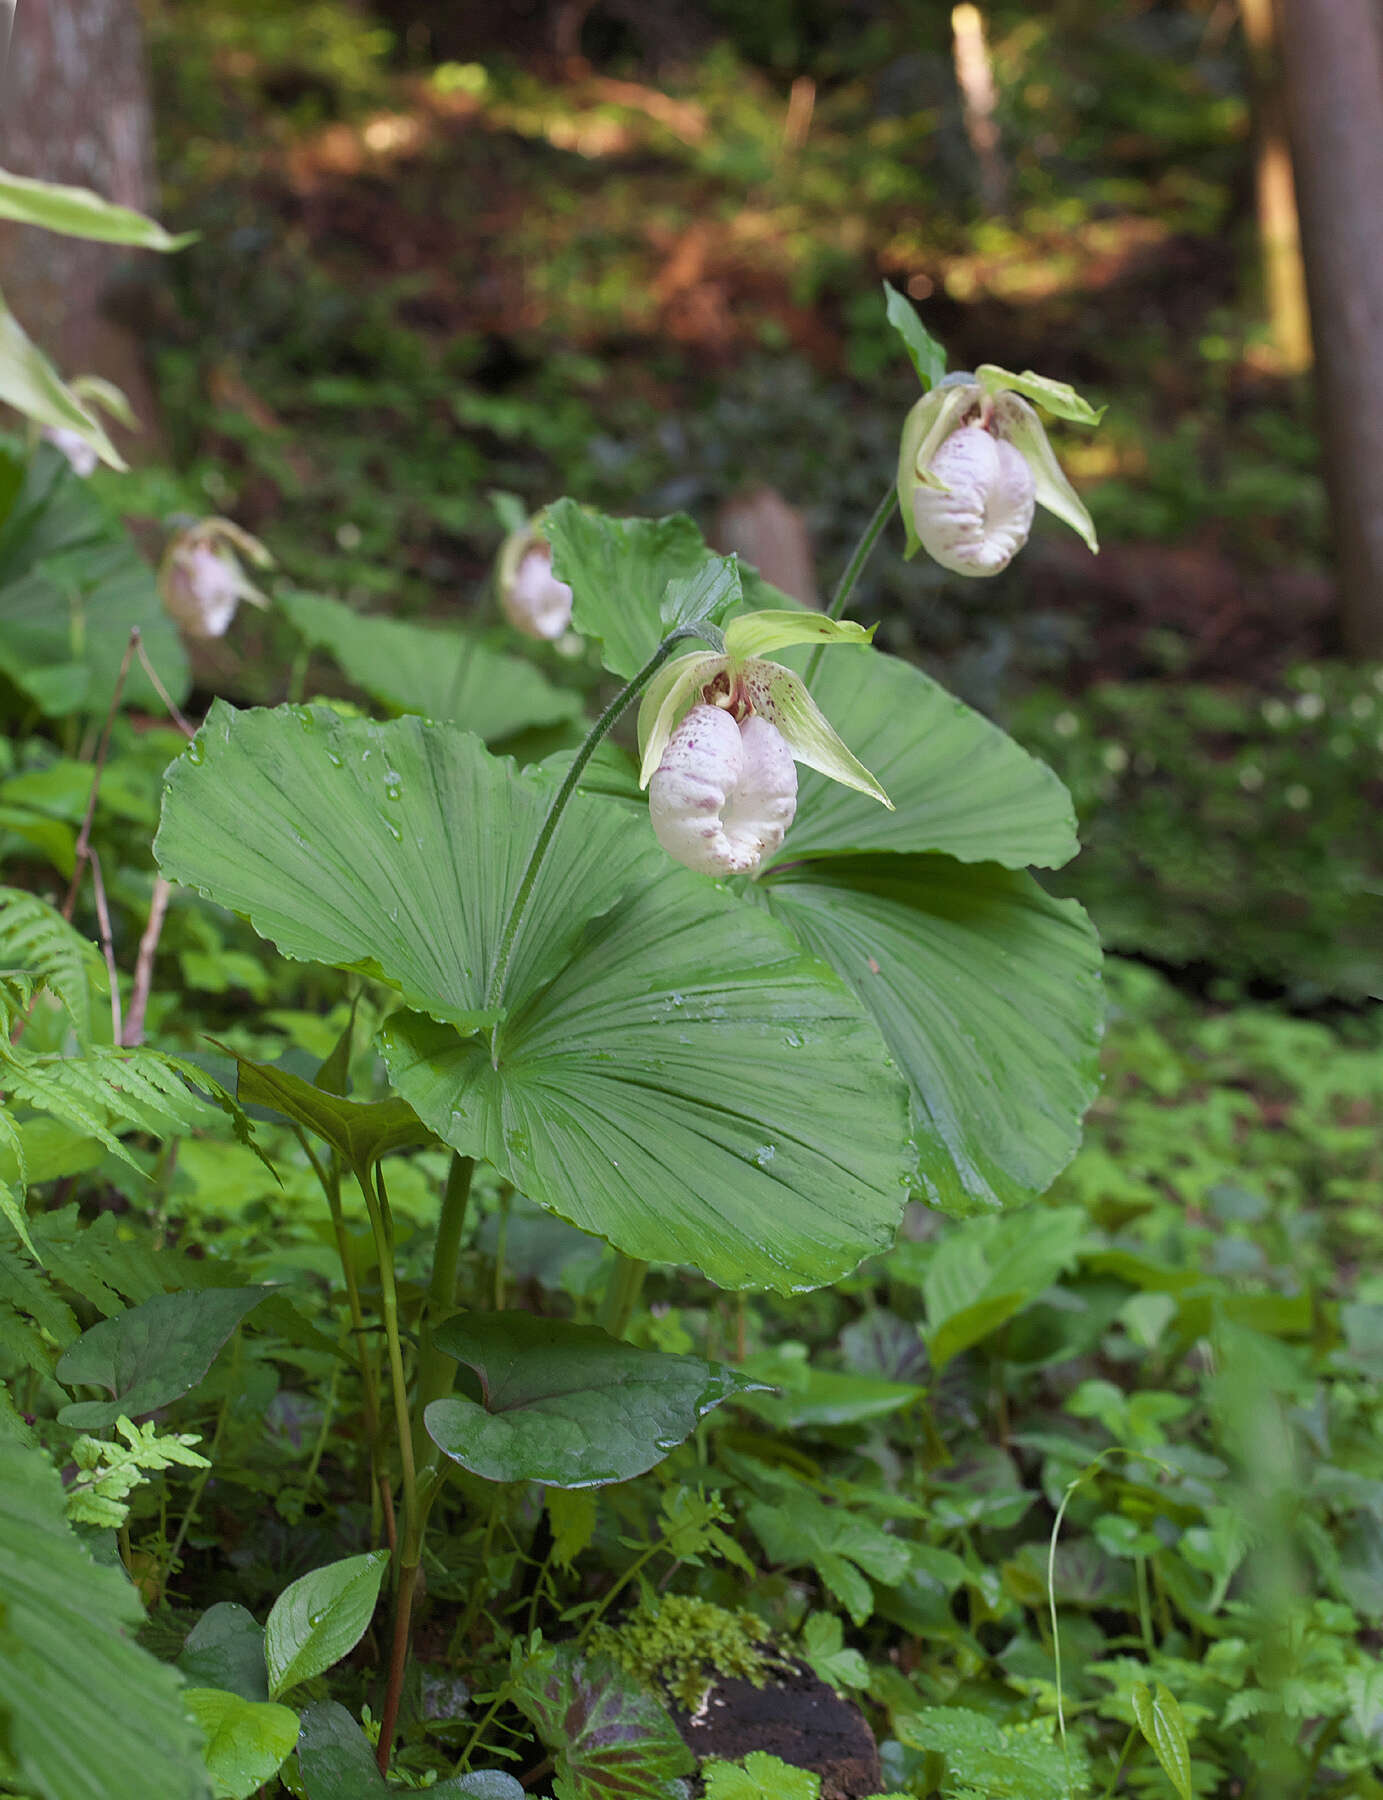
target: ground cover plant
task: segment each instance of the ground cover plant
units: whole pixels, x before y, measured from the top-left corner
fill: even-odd
[[[678,516],[618,518],[564,498],[535,516],[503,494],[493,613],[474,627],[409,622],[276,574],[265,546],[222,518],[178,534],[157,582],[56,431],[110,453],[83,396],[19,346],[30,412],[49,438],[9,439],[0,460],[2,1082],[0,1786],[20,1795],[385,1795],[735,1797],[1375,1792],[1380,1730],[1377,1187],[1381,1070],[1376,1016],[1346,1007],[1305,1020],[1223,993],[1211,1007],[1134,962],[1107,967],[1079,905],[1050,890],[1075,847],[1073,806],[1051,769],[849,619],[867,558],[888,532],[970,576],[1020,553],[1037,503],[1095,541],[1031,403],[1079,428],[1097,416],[1066,386],[987,365],[954,374],[906,301],[883,302],[925,391],[897,420],[898,463],[823,614],[797,607]],[[172,610],[198,654],[252,594],[289,651],[246,707],[197,697]],[[1139,704],[1118,692],[1023,722],[1070,770],[1083,812],[1109,797],[1111,733]],[[1306,673],[1297,690],[1350,717],[1347,769],[1366,772],[1369,683]],[[41,223],[91,226],[72,198],[16,191]],[[1315,961],[1306,998],[1368,991]]]

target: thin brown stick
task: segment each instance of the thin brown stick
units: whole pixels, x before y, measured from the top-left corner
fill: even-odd
[[[401,1564],[396,1603],[392,1649],[388,1683],[380,1726],[376,1760],[381,1775],[387,1775],[390,1762],[400,1706],[409,1647],[412,1606],[419,1569],[417,1562]]]
[[[123,1043],[121,1003],[119,993],[119,976],[115,958],[110,918],[99,857],[96,851],[88,846],[86,856],[91,868],[101,947],[109,978],[113,1041],[117,1047]]]
[[[196,735],[196,729],[176,705],[145,651],[137,626],[133,632],[136,651],[143,670],[165,707],[170,717],[179,730],[190,740]]]
[[[155,877],[148,920],[139,944],[134,975],[130,1008],[123,1034],[116,1040],[126,1047],[135,1047],[143,1042],[146,1010],[151,991],[155,956],[171,895],[171,885],[161,874]]]

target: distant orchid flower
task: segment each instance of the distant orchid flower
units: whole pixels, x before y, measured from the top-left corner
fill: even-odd
[[[268,600],[248,578],[239,559],[241,555],[257,567],[271,567],[272,557],[259,541],[227,519],[209,517],[175,536],[166,552],[159,572],[159,587],[167,612],[195,640],[225,636],[241,601],[267,608]]]
[[[501,548],[497,569],[497,587],[501,607],[510,624],[526,635],[550,641],[562,637],[570,625],[573,602],[572,588],[553,576],[551,548],[531,524],[509,534]]]
[[[700,873],[712,875],[751,873],[780,846],[796,811],[798,761],[892,808],[884,789],[836,735],[797,674],[760,653],[797,644],[867,644],[872,634],[853,623],[840,623],[806,612],[766,611],[738,617],[726,629],[724,654],[693,652],[665,664],[647,688],[639,711],[640,785],[650,789],[650,817],[656,837],[672,857]]]
[[[1058,464],[1036,411],[1023,394],[1036,400],[1061,419],[1095,425],[1101,416],[1068,386],[1027,372],[1016,376],[993,365],[983,365],[973,374],[949,374],[914,406],[905,424],[901,443],[897,483],[910,557],[920,547],[951,572],[975,578],[1001,571],[1027,540],[1036,503],[1042,505],[1075,529],[1093,551],[1099,549],[1092,519]]]
[[[59,451],[77,476],[84,479],[90,476],[99,465],[100,457],[94,446],[78,432],[62,426],[51,426],[41,429],[40,437]]]

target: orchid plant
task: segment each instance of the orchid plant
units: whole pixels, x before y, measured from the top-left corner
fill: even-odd
[[[366,977],[384,1002],[377,1045],[394,1097],[366,1104],[342,1094],[343,1062],[310,1082],[242,1063],[240,1096],[275,1108],[327,1143],[331,1163],[315,1161],[335,1217],[344,1176],[360,1184],[378,1249],[390,1400],[371,1424],[377,1468],[401,1494],[393,1672],[377,1755],[388,1766],[428,1512],[456,1465],[483,1479],[580,1486],[648,1468],[742,1384],[734,1371],[625,1346],[620,1337],[649,1263],[691,1268],[720,1286],[797,1292],[837,1280],[891,1241],[910,1195],[954,1214],[1006,1207],[1040,1193],[1074,1152],[1095,1081],[1101,1018],[1098,945],[1079,907],[1048,896],[1026,869],[1063,863],[1076,849],[1070,800],[1052,772],[841,613],[899,495],[890,491],[869,524],[826,616],[795,608],[750,570],[710,553],[689,518],[614,520],[562,498],[541,515],[544,575],[571,593],[570,625],[619,686],[584,738],[522,767],[466,728],[479,717],[458,676],[383,722],[316,705],[239,712],[219,702],[169,777],[156,851],[164,872],[247,918],[285,953]],[[617,1251],[601,1326],[457,1313],[457,1269],[474,1169],[486,1163],[504,1183]],[[905,431],[907,528],[918,531],[915,493],[959,489],[970,429],[994,435],[1001,480],[1023,459],[1038,499],[1058,491],[1029,427],[981,375],[933,392]],[[590,1356],[607,1384],[626,1357],[664,1398],[656,1417],[611,1436],[508,1423],[503,1394],[558,1392],[573,1360]],[[384,1158],[422,1140],[453,1151],[426,1295],[397,1291]],[[407,657],[424,675],[458,654],[456,636],[382,620],[373,657],[367,620],[338,625],[356,669]],[[487,661],[485,737],[513,740],[549,702],[513,658]],[[329,644],[337,616],[325,600],[285,593],[284,606]],[[479,1400],[452,1392],[459,1362],[483,1374]],[[637,755],[610,735],[637,704]]]

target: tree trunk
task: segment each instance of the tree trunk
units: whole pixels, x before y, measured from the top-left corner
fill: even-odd
[[[1248,57],[1249,82],[1254,119],[1256,194],[1264,300],[1274,364],[1283,373],[1300,374],[1312,365],[1310,323],[1275,20],[1272,0],[1240,0],[1240,10]]]
[[[1314,340],[1326,479],[1329,488],[1345,647],[1354,656],[1383,657],[1383,233],[1379,225],[1383,194],[1383,15],[1376,0],[1278,0],[1280,41]]]
[[[0,67],[0,165],[14,173],[88,187],[110,200],[146,212],[154,208],[151,116],[144,68],[141,29],[135,0],[20,0],[14,15],[7,67]],[[147,427],[152,418],[152,393],[135,336],[108,315],[106,308],[115,279],[131,265],[127,250],[8,224],[0,226],[0,291],[29,334],[51,354],[64,376],[96,373],[122,386]]]

